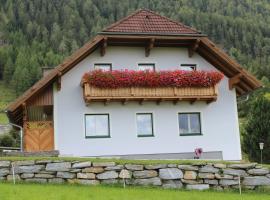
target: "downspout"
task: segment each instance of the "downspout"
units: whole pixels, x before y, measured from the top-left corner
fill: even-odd
[[[23,127],[17,124],[15,124],[9,121],[8,124],[10,124],[12,126],[16,127],[20,129],[20,151],[23,152]],[[6,113],[8,112],[6,111],[5,111]]]

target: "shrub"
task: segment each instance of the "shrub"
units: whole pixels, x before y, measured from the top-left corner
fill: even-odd
[[[14,145],[14,141],[13,137],[9,134],[4,134],[0,136],[0,146],[5,147],[12,147]]]
[[[91,85],[101,88],[108,88],[131,87],[192,87],[206,87],[215,85],[223,78],[223,74],[219,72],[215,71],[186,71],[182,70],[166,71],[157,71],[159,72],[151,71],[143,71],[123,70],[103,71],[99,70],[95,70],[84,74],[81,82],[87,82]]]

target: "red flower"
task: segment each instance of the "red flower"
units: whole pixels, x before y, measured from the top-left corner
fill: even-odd
[[[109,88],[132,87],[207,87],[216,85],[223,78],[223,74],[219,72],[215,71],[186,71],[182,70],[166,71],[157,71],[159,72],[151,71],[145,71],[123,70],[103,71],[99,70],[95,70],[84,74],[82,80],[83,82],[87,82],[91,85],[101,88]]]

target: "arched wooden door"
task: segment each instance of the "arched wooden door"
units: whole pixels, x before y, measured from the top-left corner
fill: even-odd
[[[32,121],[30,122],[24,122],[24,151],[29,152],[50,151],[54,150],[54,135],[53,122],[51,121]]]

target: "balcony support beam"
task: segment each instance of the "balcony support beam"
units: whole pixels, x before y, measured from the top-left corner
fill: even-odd
[[[101,44],[100,51],[100,55],[103,57],[105,55],[107,46],[107,41],[108,41],[107,37],[104,37],[104,38]]]
[[[188,54],[190,58],[192,57],[198,48],[200,43],[200,39],[196,39],[194,43],[188,48]]]
[[[145,57],[149,57],[151,49],[155,46],[154,45],[155,39],[153,38],[151,38],[148,43],[146,47],[145,48]]]

